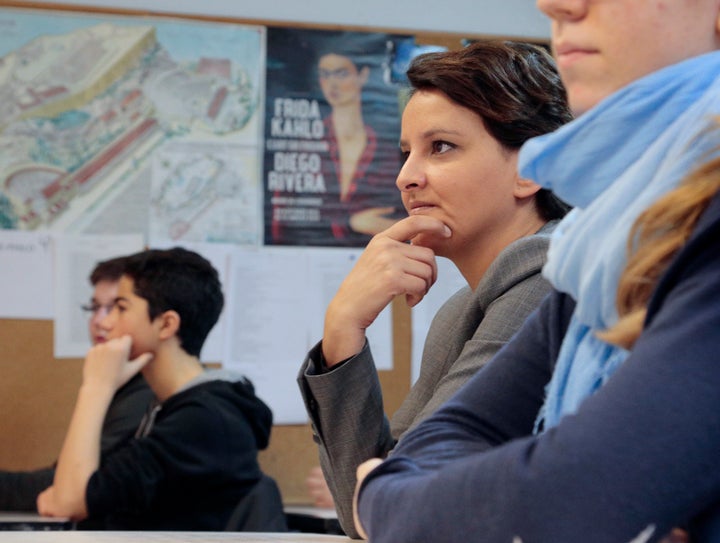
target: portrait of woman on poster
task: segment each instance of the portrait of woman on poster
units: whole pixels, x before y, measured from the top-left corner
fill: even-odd
[[[383,81],[382,67],[386,61],[388,36],[383,34],[310,31],[291,52],[281,53],[309,59],[313,76],[305,81],[313,88],[321,111],[324,146],[316,153],[320,160],[319,170],[324,181],[324,191],[314,193],[304,203],[300,221],[279,221],[274,212],[271,241],[276,244],[364,247],[373,235],[386,229],[399,219],[406,216],[394,181],[402,163],[398,146],[399,128],[398,88]]]
[[[398,211],[397,205],[389,205],[387,186],[384,182],[389,176],[388,170],[394,166],[390,160],[377,172],[372,172],[373,166],[377,164],[376,154],[380,153],[375,130],[364,121],[362,110],[362,91],[371,71],[367,65],[359,66],[349,57],[339,53],[329,52],[320,57],[318,65],[319,82],[322,92],[332,111],[325,119],[326,139],[330,145],[329,152],[332,170],[330,178],[336,180],[337,199],[342,212],[337,218],[347,215],[347,220],[333,220],[331,224],[333,238],[343,239],[354,234],[371,236],[391,226],[398,219],[390,217]],[[329,208],[335,207],[333,203],[326,202]],[[336,191],[329,191],[334,197]]]

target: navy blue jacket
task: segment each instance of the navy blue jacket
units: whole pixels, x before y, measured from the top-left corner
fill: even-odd
[[[362,522],[373,543],[472,541],[492,543],[534,542],[573,543],[657,541],[675,525],[689,529],[692,542],[720,542],[720,305],[720,196],[715,196],[692,236],[664,273],[649,303],[646,326],[627,360],[606,385],[583,403],[577,414],[564,417],[556,427],[536,436],[531,431],[575,303],[564,294],[552,292],[506,347],[435,414],[402,439],[387,462],[371,473],[362,486],[359,509]]]

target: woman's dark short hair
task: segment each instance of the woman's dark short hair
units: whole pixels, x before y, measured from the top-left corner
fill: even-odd
[[[489,133],[503,146],[516,151],[529,139],[555,130],[572,119],[566,93],[551,55],[541,47],[529,43],[487,40],[475,42],[460,50],[420,55],[413,60],[406,75],[413,90],[439,90],[453,101],[479,115]],[[541,189],[535,197],[539,211],[545,220],[560,218],[571,208],[547,189]]]

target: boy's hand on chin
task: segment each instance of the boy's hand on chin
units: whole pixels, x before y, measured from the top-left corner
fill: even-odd
[[[128,381],[142,369],[153,357],[152,353],[144,353],[133,360],[129,360],[132,340],[128,334],[119,338],[115,338],[94,346],[89,351],[86,357],[83,372],[83,384],[92,386],[109,387],[114,392]]]

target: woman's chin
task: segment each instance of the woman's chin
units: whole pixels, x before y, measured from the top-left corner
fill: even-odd
[[[418,246],[432,249],[436,256],[444,256],[446,249],[448,240],[446,238],[442,238],[425,234],[419,234],[412,239],[412,244]]]

